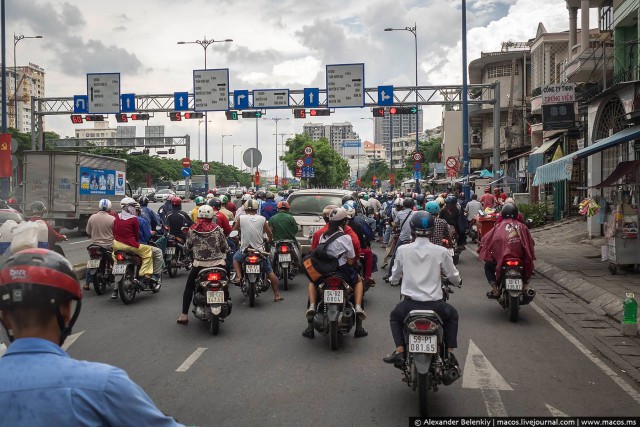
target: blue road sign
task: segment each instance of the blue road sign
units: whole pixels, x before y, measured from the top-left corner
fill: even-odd
[[[136,110],[135,94],[131,93],[127,94],[121,94],[121,107],[120,111],[124,113],[135,112]]]
[[[302,170],[302,174],[301,178],[314,178],[315,176],[315,168],[313,167],[303,167]]]
[[[185,111],[189,110],[188,99],[188,92],[174,92],[174,110],[177,111]]]
[[[305,166],[309,166],[313,164],[313,158],[309,156],[308,156],[304,158],[303,157],[303,161]]]
[[[317,107],[320,105],[319,98],[319,88],[304,88],[304,106],[307,107]]]
[[[419,171],[415,171],[413,174],[413,178],[417,180],[423,179],[422,178],[422,173]]]
[[[393,94],[394,88],[391,84],[386,86],[378,86],[378,106],[388,106],[393,105],[394,98]]]
[[[186,167],[182,169],[181,172],[183,176],[184,177],[186,178],[190,176],[191,174],[191,169],[188,167]]]
[[[240,110],[249,108],[249,91],[247,90],[234,90],[234,108]]]
[[[342,143],[342,147],[345,148],[357,148],[361,147],[361,142],[359,141],[343,141]]]
[[[83,114],[88,113],[88,96],[86,95],[74,95],[74,102],[73,106],[75,115],[76,114]]]
[[[414,162],[413,167],[414,171],[420,171],[422,169],[422,165],[419,161],[415,161],[417,162]]]

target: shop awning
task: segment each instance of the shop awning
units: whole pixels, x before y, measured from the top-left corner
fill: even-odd
[[[594,187],[597,188],[601,188],[615,186],[620,179],[623,179],[623,183],[630,184],[635,184],[640,183],[640,160],[633,161],[620,162],[616,168],[609,177],[599,184]]]
[[[559,137],[547,141],[539,147],[533,150],[529,155],[528,168],[528,172],[532,174],[535,173],[537,168],[543,165],[544,161],[544,154],[558,141]]]
[[[573,161],[579,159],[589,156],[619,144],[640,138],[640,126],[633,126],[606,138],[600,140],[593,144],[545,165],[540,166],[535,169],[534,186],[571,179]]]

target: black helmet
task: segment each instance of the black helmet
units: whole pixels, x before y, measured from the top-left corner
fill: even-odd
[[[274,199],[275,197],[275,196],[272,192],[268,191],[267,190],[265,198],[268,199]]]
[[[343,196],[342,201],[342,205],[343,205],[349,201],[355,200],[353,196],[353,195],[350,194],[348,195]]]
[[[412,233],[414,233],[418,236],[424,237],[430,235],[433,230],[435,220],[432,214],[425,211],[419,211],[411,214],[410,226]]]
[[[143,196],[139,198],[138,202],[139,202],[141,206],[147,206],[149,202],[149,198],[147,196]]]
[[[259,190],[256,194],[256,198],[260,199],[264,199],[265,197],[265,192],[261,190]]]
[[[218,198],[213,198],[208,201],[208,205],[212,207],[217,210],[220,210],[222,205],[222,203],[220,199]]]
[[[451,194],[446,197],[445,202],[447,204],[457,204],[457,199],[455,195]]]
[[[45,204],[41,201],[35,201],[31,204],[30,208],[33,213],[43,213],[46,211],[46,207]]]
[[[53,251],[45,249],[26,249],[15,254],[8,259],[0,269],[0,310],[15,308],[54,308],[61,334],[60,346],[69,334],[80,312],[82,292],[71,263],[62,256]],[[71,300],[77,300],[75,311],[67,327],[66,328],[58,307]]]
[[[415,206],[415,202],[412,198],[408,197],[403,199],[403,207],[408,208],[412,208]]]
[[[416,198],[416,202],[420,204],[423,204],[425,200],[425,196],[422,194],[418,194]]]
[[[501,211],[501,215],[503,219],[509,218],[516,219],[518,215],[518,209],[516,205],[511,203],[506,203],[503,207]]]

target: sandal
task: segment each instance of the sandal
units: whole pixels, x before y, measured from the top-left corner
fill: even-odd
[[[186,319],[182,319],[178,318],[176,322],[179,324],[183,325],[187,325],[188,323],[188,318]]]
[[[486,293],[487,298],[490,299],[498,299],[498,296],[493,294],[493,293],[494,292],[490,291]]]
[[[284,298],[280,296],[281,297],[275,298],[274,297],[274,302],[277,302],[284,301]]]
[[[83,288],[83,290],[90,290],[90,286],[88,285],[84,285]]]

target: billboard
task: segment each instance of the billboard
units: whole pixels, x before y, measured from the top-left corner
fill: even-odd
[[[125,172],[120,171],[80,167],[80,185],[79,194],[84,195],[103,195],[108,196],[121,195],[125,195],[125,185],[126,181]]]

